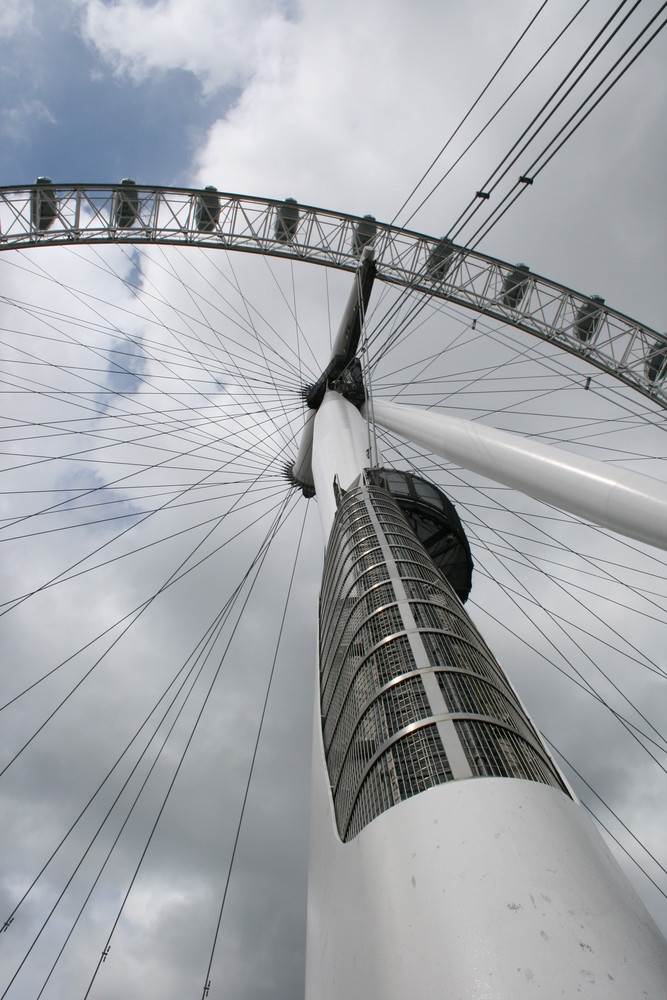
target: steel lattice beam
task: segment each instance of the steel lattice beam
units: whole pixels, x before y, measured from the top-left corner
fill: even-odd
[[[667,337],[612,309],[604,303],[513,265],[443,240],[370,220],[294,203],[200,190],[120,185],[53,185],[45,182],[40,185],[0,188],[0,250],[86,243],[166,244],[228,249],[299,260],[355,272],[364,245],[373,247],[378,279],[432,297],[448,300],[555,344],[587,361],[667,408]]]

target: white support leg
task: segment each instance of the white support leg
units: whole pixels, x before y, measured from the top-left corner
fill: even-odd
[[[411,406],[373,400],[374,419],[378,425],[420,445],[452,462],[603,527],[662,549],[667,549],[667,484],[646,476],[610,465],[511,433],[450,416],[434,409],[422,410]]]

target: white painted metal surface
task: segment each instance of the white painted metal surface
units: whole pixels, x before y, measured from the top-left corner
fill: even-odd
[[[337,356],[346,354],[349,347],[349,327],[360,306],[361,301],[360,274],[359,269],[355,275],[355,279],[349,294],[348,298],[330,354],[329,362]],[[361,261],[371,261],[374,253],[370,247],[365,247],[361,256]],[[364,320],[363,314],[361,318],[362,324]]]
[[[451,416],[436,410],[423,410],[410,406],[374,400],[374,416],[377,424],[459,465],[604,527],[663,549],[667,549],[667,484],[643,475],[603,463],[527,438]]]
[[[328,391],[315,416],[312,455],[312,471],[325,542],[328,538],[336,511],[336,505],[333,483],[337,474],[341,489],[348,489],[358,478],[363,470],[369,463],[368,453],[369,443],[366,421],[355,407],[336,392]]]
[[[580,805],[554,787],[513,778],[477,778],[447,782],[395,805],[371,821],[352,841],[342,844],[336,829],[322,739],[318,691],[314,726],[306,980],[306,1000],[531,1000],[563,997],[659,1000],[667,995],[667,944]],[[354,483],[366,461],[367,434],[364,421],[352,405],[328,392],[315,418],[313,469],[325,540],[335,515],[334,475],[344,490]]]
[[[314,730],[306,980],[306,1000],[524,1000],[570,998],[616,1000],[660,1000],[667,995],[667,944],[582,808],[554,787],[516,779],[478,778],[441,784],[397,805],[373,820],[353,841],[343,845],[335,831],[317,707]]]
[[[306,415],[305,421],[301,436],[297,457],[292,468],[292,473],[296,480],[307,485],[313,485],[312,468],[312,453],[315,411],[310,409]]]

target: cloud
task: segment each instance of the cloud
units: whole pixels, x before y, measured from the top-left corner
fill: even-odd
[[[24,99],[20,103],[10,107],[3,108],[0,112],[0,132],[4,137],[6,141],[15,145],[27,143],[33,130],[43,124],[57,125],[56,119],[45,103],[38,99]]]
[[[160,590],[173,573],[208,554],[201,566],[161,593],[4,777],[6,872],[2,885],[5,916],[230,596],[257,550],[281,488],[280,465],[294,453],[285,411],[296,434],[303,419],[298,388],[322,363],[349,289],[349,274],[250,256],[155,247],[132,253],[121,247],[48,248],[2,259],[5,451],[10,487],[0,498],[1,526],[69,498],[71,508],[20,520],[0,562],[2,601],[38,588],[79,558],[100,568],[35,594],[0,620],[9,695],[44,674]],[[140,78],[161,87],[169,70],[192,72],[209,92],[231,83],[240,88],[236,105],[220,114],[190,166],[194,181],[391,218],[533,13],[535,4],[477,5],[399,2],[274,4],[135,3],[83,4],[87,37],[130,88]],[[664,832],[664,773],[602,706],[565,677],[577,668],[613,708],[646,725],[596,669],[599,665],[663,733],[662,685],[667,645],[664,557],[583,529],[557,513],[389,440],[387,459],[435,477],[456,501],[474,547],[476,568],[471,611],[538,723],[656,854]],[[173,1000],[202,989],[304,508],[301,500],[288,526],[278,535],[238,627],[94,988],[103,1000],[129,995]],[[314,676],[315,620],[322,547],[315,502],[310,501],[303,546],[215,956],[211,997],[291,999],[303,991],[310,742]],[[664,112],[665,83],[649,53],[543,178],[492,233],[490,247],[658,324],[666,311],[656,199],[665,169],[657,124]],[[585,391],[586,363],[495,325],[445,304],[420,313],[378,370],[375,391],[446,405],[461,414],[558,440],[631,466],[665,462],[664,432],[646,402],[635,403],[597,372]],[[235,625],[229,620],[59,966],[51,987],[84,993],[204,696]],[[573,56],[573,42],[431,199],[412,225],[439,236],[500,158]],[[14,969],[153,730],[148,727],[7,932]],[[52,924],[15,994],[35,996],[174,716],[168,717]],[[4,742],[18,748],[121,632],[118,625],[5,712]],[[392,290],[375,290],[371,327],[397,328]],[[467,142],[510,88],[504,77],[464,133]],[[517,80],[556,21],[538,31],[510,77]],[[100,147],[98,176],[106,175],[109,149]],[[26,120],[26,134],[45,128],[37,115]],[[648,902],[667,927],[655,892]]]
[[[319,3],[302,5],[290,36],[277,41],[274,58],[263,62],[246,85],[236,106],[210,130],[208,140],[199,157],[198,177],[216,177],[219,170],[226,189],[259,191],[278,197],[290,192],[305,203],[344,205],[350,212],[372,212],[385,219],[396,204],[396,195],[406,176],[416,176],[422,164],[423,137],[444,129],[455,113],[455,102],[442,102],[434,89],[434,68],[454,77],[465,69],[464,56],[450,40],[469,18],[465,12],[423,2],[411,5],[371,2],[360,19],[357,6],[348,0],[333,7]]]
[[[2,0],[0,7],[0,37],[10,37],[27,27],[32,25],[34,14],[34,0]]]
[[[161,0],[148,4],[135,0],[120,0],[110,5],[97,0],[87,0],[84,12],[84,36],[120,75],[126,74],[137,80],[143,80],[152,73],[178,69],[194,74],[207,92],[225,87],[242,85],[256,73],[261,65],[274,59],[276,50],[284,49],[290,35],[289,4],[275,0],[250,0],[240,3],[235,0],[192,0],[186,4],[175,0]]]

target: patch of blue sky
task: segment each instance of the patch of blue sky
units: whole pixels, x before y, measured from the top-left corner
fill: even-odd
[[[139,82],[126,77],[115,76],[96,51],[74,30],[72,8],[57,1],[37,5],[32,23],[9,37],[0,38],[0,184],[32,183],[40,175],[50,176],[56,183],[113,182],[129,176],[143,184],[181,185],[189,180],[193,154],[209,126],[236,102],[238,91],[230,89],[205,95],[195,76],[182,70],[165,70]]]
[[[118,349],[112,349],[107,352],[109,358],[104,383],[108,391],[115,394],[128,395],[138,392],[144,383],[143,376],[145,369],[146,356],[141,347],[140,343],[135,340],[128,340],[118,344]],[[104,410],[109,406],[109,396],[98,400]]]
[[[70,463],[66,476],[58,476],[54,483],[54,495],[55,503],[50,513],[54,524],[64,527],[90,527],[109,521],[108,527],[114,531],[122,529],[125,519],[139,516],[145,513],[146,505],[151,506],[151,492],[137,485],[116,488],[107,485],[105,478],[92,462]],[[83,510],[87,512],[85,517],[80,514]]]

